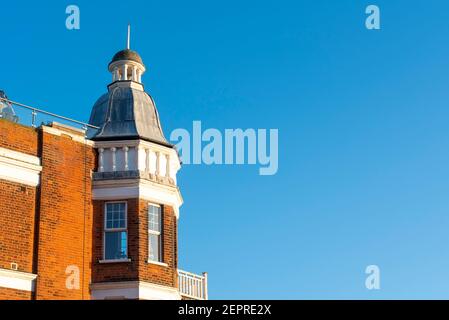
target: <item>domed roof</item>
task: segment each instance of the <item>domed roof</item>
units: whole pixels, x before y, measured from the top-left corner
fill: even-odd
[[[128,49],[124,49],[116,53],[112,59],[111,64],[117,61],[128,60],[137,62],[143,65],[143,62],[139,54],[136,52],[132,50]]]
[[[158,113],[153,99],[144,91],[128,86],[116,86],[110,88],[109,92],[100,97],[93,107],[89,124],[101,128],[97,130],[88,130],[88,138],[94,140],[112,140],[141,139],[171,147],[172,145],[168,142],[164,136],[161,126]]]

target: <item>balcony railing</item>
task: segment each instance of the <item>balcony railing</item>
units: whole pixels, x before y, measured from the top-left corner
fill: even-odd
[[[15,107],[14,108],[11,115],[10,113],[8,119],[15,122],[28,126],[36,127],[42,124],[48,123],[52,122],[57,119],[60,123],[69,125],[75,127],[79,128],[85,131],[88,129],[92,129],[94,130],[99,129],[98,127],[79,121],[52,113],[41,109],[23,104],[4,98],[0,97],[0,103],[1,103]],[[3,118],[5,116],[0,113],[0,118]]]
[[[183,298],[198,300],[208,300],[208,284],[207,273],[203,273],[202,276],[187,272],[186,271],[178,270],[178,278],[179,290]]]

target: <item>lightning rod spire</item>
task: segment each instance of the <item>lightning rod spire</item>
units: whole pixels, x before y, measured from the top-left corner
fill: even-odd
[[[129,51],[130,47],[130,24],[128,24],[128,28],[127,43],[127,48]]]

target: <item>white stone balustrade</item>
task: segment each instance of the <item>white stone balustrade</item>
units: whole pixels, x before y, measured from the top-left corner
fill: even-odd
[[[107,146],[107,143],[98,148],[98,172],[136,171],[141,171],[159,177],[172,178],[176,185],[176,174],[180,167],[179,159],[175,150],[170,148],[151,145],[149,144],[120,145]]]
[[[196,300],[208,300],[208,280],[207,273],[203,273],[203,275],[197,275],[189,272],[183,271],[178,269],[178,285],[181,296]]]

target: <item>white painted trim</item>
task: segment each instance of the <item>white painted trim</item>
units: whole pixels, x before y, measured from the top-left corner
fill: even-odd
[[[78,134],[68,131],[62,130],[58,128],[54,127],[51,127],[43,125],[42,128],[43,132],[51,134],[56,136],[60,136],[65,135],[70,136],[73,141],[91,146],[93,146],[94,142],[85,138],[84,133],[80,134]],[[69,127],[71,131],[72,130],[79,131],[79,129]],[[57,123],[58,126],[63,127],[64,125]]]
[[[19,152],[3,148],[0,148],[0,179],[35,187],[39,185],[40,181],[40,173],[42,169],[39,158],[34,156]]]
[[[22,272],[9,270],[5,269],[0,269],[0,287],[18,290],[24,291],[33,292],[35,288],[35,280],[37,277],[37,275],[29,273]]]
[[[118,140],[116,141],[94,141],[94,148],[101,148],[106,149],[114,147],[119,148],[123,147],[124,146],[133,147],[137,147],[139,144],[139,140]]]
[[[131,262],[131,259],[127,258],[129,259],[119,259],[103,260],[102,260],[97,261],[101,264],[105,264],[122,263],[127,263]]]
[[[40,164],[40,160],[38,157],[26,154],[21,152],[15,151],[9,149],[3,148],[0,147],[0,156],[13,159],[19,161],[39,166]]]
[[[92,194],[93,200],[113,200],[140,199],[158,203],[164,205],[168,205],[172,207],[175,212],[176,217],[179,218],[179,209],[183,202],[182,197],[178,188],[174,186],[165,185],[142,179],[125,179],[121,180],[94,181]]]
[[[158,285],[141,281],[129,281],[125,282],[118,282],[96,283],[91,284],[91,291],[92,299],[96,300],[113,299],[130,299],[153,300],[180,300],[181,296],[179,292],[176,288]]]
[[[128,79],[129,80],[113,80],[113,81],[108,87],[109,90],[111,90],[117,87],[119,87],[124,88],[122,87],[128,88],[128,87],[142,91],[144,91],[144,85],[136,81]]]
[[[181,298],[179,291],[175,288],[163,286],[158,285],[145,282],[139,282],[139,293],[140,299],[149,300],[180,300]]]
[[[145,66],[142,64],[138,62],[131,60],[120,60],[112,63],[108,66],[109,71],[111,72],[115,69],[114,68],[122,66],[124,64],[128,65],[135,66],[139,67],[142,71],[143,74],[146,70]],[[124,81],[126,80],[121,80]]]
[[[157,204],[149,202],[147,210],[148,224],[148,247],[147,245],[148,251],[147,255],[148,257],[147,263],[157,264],[161,266],[169,266],[163,262],[163,238],[162,234],[163,230],[163,222],[164,218],[163,207]],[[150,211],[151,207],[158,208],[159,214],[159,222],[158,220],[159,227],[159,231],[152,230],[149,226],[150,216]],[[158,254],[159,260],[150,260],[151,249],[152,245],[150,239],[151,236],[158,236]]]
[[[168,264],[163,262],[159,262],[150,260],[147,260],[146,263],[149,264],[156,265],[164,267],[168,267]]]

